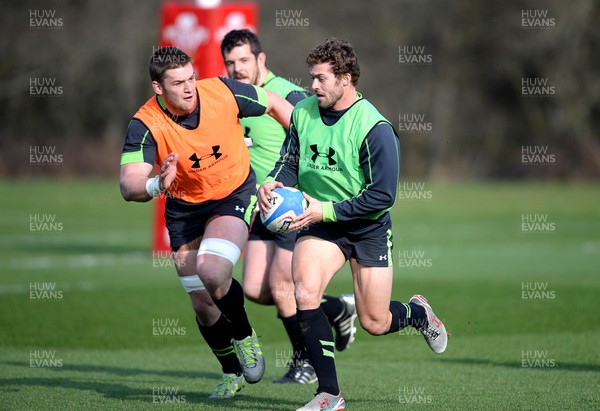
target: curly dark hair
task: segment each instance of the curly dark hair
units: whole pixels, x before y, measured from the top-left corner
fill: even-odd
[[[352,85],[357,86],[360,73],[360,68],[358,63],[358,59],[351,44],[346,40],[332,38],[326,40],[325,43],[319,45],[310,50],[306,62],[309,67],[322,63],[330,63],[333,73],[338,77],[349,72],[351,76]]]

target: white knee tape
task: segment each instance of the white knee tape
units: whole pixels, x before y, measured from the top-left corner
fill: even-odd
[[[230,261],[235,266],[240,256],[241,251],[234,243],[224,239],[216,238],[208,238],[202,240],[199,247],[197,255],[208,254],[216,255],[224,258]]]
[[[181,283],[183,287],[188,293],[194,291],[204,290],[206,288],[205,287],[202,282],[198,275],[191,275],[189,276],[179,277]]]

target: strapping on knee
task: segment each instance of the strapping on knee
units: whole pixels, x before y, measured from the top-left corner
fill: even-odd
[[[179,277],[181,283],[185,291],[189,293],[195,291],[205,290],[205,287],[198,275],[191,275],[189,276]]]
[[[202,240],[199,247],[197,255],[210,254],[219,256],[228,260],[235,266],[241,255],[241,250],[232,242],[224,239],[216,238],[207,238]]]

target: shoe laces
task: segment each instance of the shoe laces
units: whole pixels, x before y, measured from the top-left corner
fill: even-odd
[[[230,376],[224,376],[221,382],[217,387],[215,391],[215,394],[219,396],[223,396],[231,391],[231,386],[238,377],[237,375],[234,375]]]
[[[240,353],[242,357],[243,361],[246,365],[252,365],[257,363],[257,354],[254,348],[259,348],[262,344],[259,342],[254,342],[254,338],[249,337],[237,344],[240,348]]]
[[[429,327],[422,329],[422,331],[423,333],[433,340],[437,339],[439,337],[440,333],[433,328]]]

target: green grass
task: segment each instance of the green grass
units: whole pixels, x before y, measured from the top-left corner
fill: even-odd
[[[431,199],[402,201],[393,209],[396,269],[393,297],[404,302],[415,292],[424,293],[452,333],[447,350],[443,355],[432,355],[420,336],[409,332],[375,338],[360,330],[350,350],[336,354],[339,381],[350,410],[600,409],[600,323],[593,317],[600,310],[600,191],[598,185],[526,184],[425,184]],[[0,181],[2,192],[0,225],[0,410],[63,410],[67,409],[128,410],[168,409],[221,410],[293,410],[312,398],[315,386],[278,386],[270,383],[284,372],[281,359],[290,349],[274,308],[247,303],[249,315],[263,342],[268,367],[263,382],[245,387],[233,401],[215,404],[207,399],[220,377],[218,364],[198,334],[187,298],[171,267],[156,267],[149,249],[152,206],[125,202],[119,197],[117,181],[33,181]],[[554,228],[524,233],[520,219],[527,214],[546,217]],[[350,272],[345,268],[335,277],[327,292],[332,295],[351,291]],[[180,336],[153,336],[153,320],[176,321]],[[30,218],[38,214],[62,224],[47,231],[31,231]],[[55,285],[53,298],[32,300],[30,286],[41,283]],[[527,285],[547,288],[537,299],[523,300],[522,288]],[[426,265],[420,268],[399,268],[401,250],[413,263]],[[170,391],[170,399],[181,403],[160,404],[154,390]],[[524,367],[524,354],[532,354],[532,367]]]

